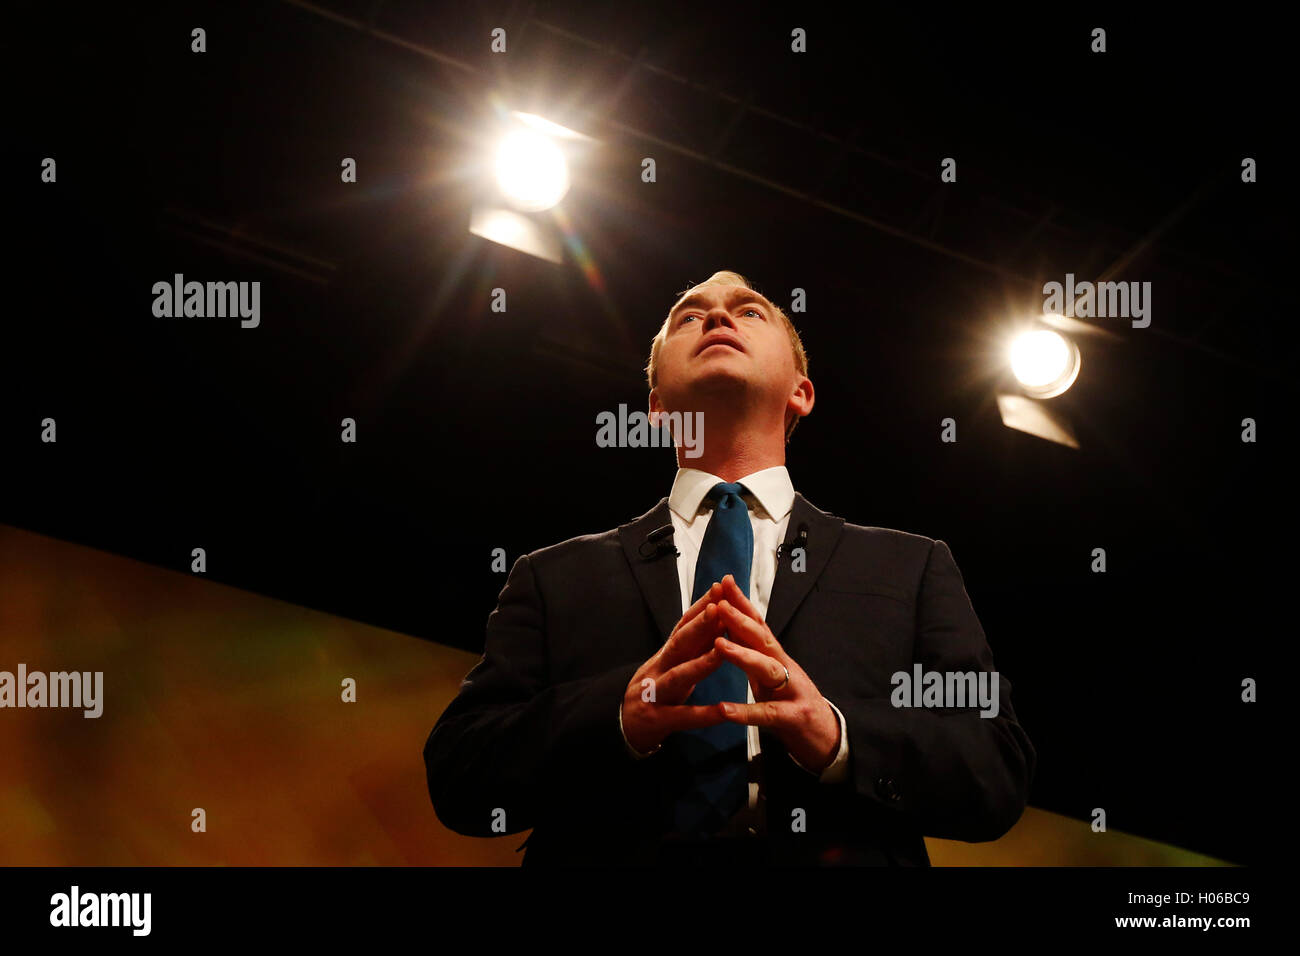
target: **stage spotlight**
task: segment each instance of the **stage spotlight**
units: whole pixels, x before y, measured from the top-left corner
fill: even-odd
[[[501,245],[560,264],[567,246],[580,255],[583,248],[580,236],[572,233],[571,218],[560,203],[568,194],[571,183],[570,164],[580,178],[598,144],[596,139],[535,114],[508,109],[496,101],[499,123],[484,139],[485,149],[479,156],[470,221],[470,232]]]
[[[554,207],[566,195],[570,184],[568,164],[563,153],[552,138],[534,129],[519,129],[507,133],[497,147],[495,165],[497,182],[503,194],[520,209],[530,212],[539,212]]]
[[[1080,370],[1080,353],[1073,341],[1050,329],[1040,329],[1021,333],[1012,341],[1009,351],[1011,370],[1027,395],[1041,399],[1059,396],[1072,386]]]

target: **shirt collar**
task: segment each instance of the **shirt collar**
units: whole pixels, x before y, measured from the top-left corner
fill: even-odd
[[[792,510],[794,489],[786,467],[782,465],[760,470],[739,479],[770,518],[778,522]],[[669,496],[669,508],[687,523],[693,522],[708,491],[723,479],[710,473],[690,468],[679,468]]]

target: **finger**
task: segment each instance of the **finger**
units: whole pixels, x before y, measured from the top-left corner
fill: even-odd
[[[719,632],[720,625],[717,605],[707,604],[704,610],[678,629],[670,636],[661,653],[659,662],[661,674],[675,666],[697,657],[706,652],[711,647],[713,639]]]
[[[744,645],[778,660],[787,667],[792,663],[765,623],[756,622],[725,600],[718,605],[718,627],[725,630],[729,638],[735,643]]]
[[[691,605],[678,621],[670,635],[675,633],[686,624],[702,613],[709,603],[715,603],[720,599],[722,592],[722,587],[720,583],[715,583],[712,587]]]
[[[734,723],[779,729],[795,727],[799,722],[800,705],[789,701],[765,701],[753,703],[745,703],[725,702],[717,706],[722,708],[725,719]]]
[[[715,725],[724,722],[726,718],[719,704],[709,705],[684,705],[668,707],[656,712],[659,716],[658,725],[669,733],[685,730],[698,729]]]
[[[657,703],[679,704],[687,699],[695,685],[725,662],[723,652],[715,648],[700,656],[675,666],[660,676],[655,683],[655,698]]]
[[[771,656],[730,641],[722,637],[717,637],[714,643],[719,652],[742,669],[748,678],[756,700],[773,692],[785,681],[785,667]],[[787,684],[780,689],[788,689]]]
[[[722,592],[718,600],[724,599],[740,610],[743,614],[760,623],[765,621],[744,592],[739,587],[735,580],[734,575],[728,574],[723,579],[721,586]]]

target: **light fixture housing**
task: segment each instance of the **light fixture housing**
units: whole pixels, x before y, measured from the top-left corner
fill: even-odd
[[[479,171],[468,231],[489,241],[560,265],[563,260],[567,243],[564,225],[570,221],[560,204],[569,192],[571,181],[570,165],[576,163],[579,172],[598,142],[592,137],[535,114],[506,108],[499,97],[492,97],[496,115],[495,137],[485,140],[485,155],[474,165]]]

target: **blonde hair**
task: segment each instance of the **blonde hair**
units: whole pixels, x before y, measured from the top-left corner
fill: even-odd
[[[755,292],[768,303],[781,319],[789,336],[796,368],[805,378],[808,373],[808,359],[800,337],[790,318],[782,308],[766,299],[744,276],[733,271],[717,271],[707,279],[678,293],[678,301],[712,283],[723,282],[742,286]],[[649,387],[652,391],[657,386],[657,368],[659,353],[668,331],[669,322],[666,317],[660,329],[653,339],[648,363],[645,370]],[[786,428],[786,441],[790,438],[801,416],[793,415]]]

